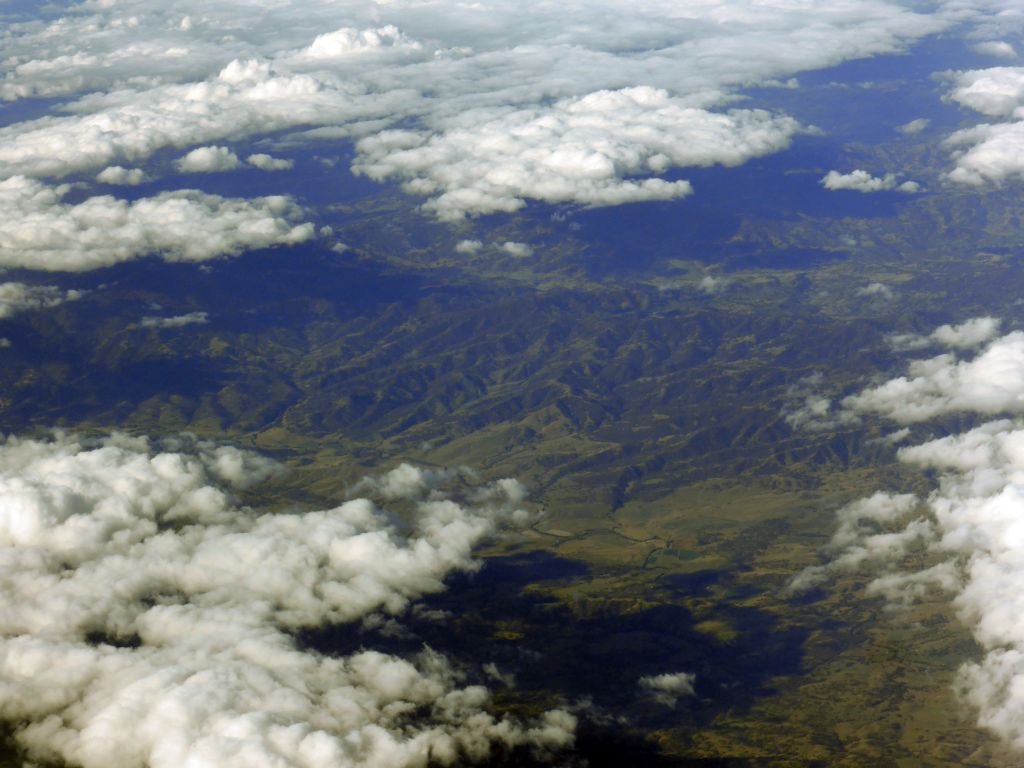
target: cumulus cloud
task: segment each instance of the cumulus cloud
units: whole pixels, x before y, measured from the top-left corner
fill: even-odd
[[[983,124],[960,130],[950,136],[945,143],[953,150],[955,167],[948,175],[951,180],[964,184],[979,185],[992,182],[999,183],[1010,179],[1024,177],[1024,93],[1024,67],[997,67],[986,69],[954,73],[954,85],[949,94],[950,99],[990,117],[1010,119],[1005,122]]]
[[[343,84],[331,85],[306,74],[279,74],[266,60],[235,60],[203,82],[161,86],[142,91],[121,91],[84,97],[68,108],[74,114],[60,117],[45,117],[0,128],[0,176],[60,177],[126,160],[136,164],[164,147],[182,148],[209,141],[244,137],[304,125],[322,125],[370,114],[379,116],[386,111],[387,100],[348,92]],[[221,153],[214,147],[200,147],[195,161],[197,170],[216,164]]]
[[[190,325],[196,325],[207,324],[209,321],[207,312],[203,311],[198,311],[180,315],[168,317],[148,316],[142,318],[139,325],[144,328],[154,328],[159,329],[184,327]]]
[[[347,4],[282,2],[248,9],[226,2],[185,3],[172,12],[137,0],[84,4],[58,19],[13,27],[4,37],[6,59],[0,63],[0,98],[88,95],[63,101],[62,113],[0,127],[0,174],[58,178],[120,164],[138,166],[158,150],[191,148],[296,129],[304,136],[366,137],[353,166],[375,179],[398,179],[442,219],[517,209],[529,200],[597,205],[680,198],[691,191],[686,180],[662,178],[672,168],[714,164],[732,165],[785,148],[799,126],[789,117],[750,110],[722,111],[746,85],[793,84],[793,73],[835,65],[845,60],[903,51],[911,42],[996,9],[942,6],[923,13],[886,0],[810,1],[797,8],[780,0],[693,4],[604,2],[553,5],[537,0],[475,4],[436,2],[427,11],[400,3]],[[334,29],[309,39],[314,29]]]
[[[911,362],[907,374],[847,397],[842,402],[844,409],[856,413],[877,413],[902,424],[926,421],[944,413],[971,412],[990,414],[1024,412],[1024,333],[1017,331],[994,340],[973,358],[964,360],[951,353]],[[976,344],[990,330],[984,322],[969,329],[947,326],[945,332],[936,331],[933,338],[951,346]]]
[[[1013,393],[1018,381],[1024,381],[1024,334],[1017,332],[995,340],[1001,322],[995,317],[979,317],[954,325],[942,325],[929,334],[892,334],[886,339],[890,347],[897,351],[917,350],[937,345],[961,352],[988,345],[971,360],[960,360],[953,352],[909,363],[909,376],[898,377],[844,398],[838,403],[820,393],[824,378],[819,372],[806,377],[789,388],[783,414],[791,428],[818,431],[858,424],[864,414],[877,413],[905,425],[925,421],[943,413],[974,410],[991,414],[1007,411],[1024,411],[1024,397],[1018,402]]]
[[[1016,58],[1017,52],[1011,44],[1005,41],[986,41],[972,46],[972,50],[979,53],[999,58]]]
[[[945,346],[956,349],[971,349],[992,340],[998,333],[1001,323],[999,319],[991,316],[975,317],[957,325],[944,324],[931,333],[931,338]]]
[[[143,183],[146,179],[145,173],[140,169],[136,168],[128,169],[121,166],[109,166],[100,172],[96,176],[97,181],[107,184],[133,186]]]
[[[831,574],[869,568],[877,572],[867,587],[867,595],[883,597],[891,607],[905,606],[937,594],[950,594],[960,619],[970,628],[984,652],[981,661],[964,663],[959,672],[956,689],[978,712],[978,723],[1020,749],[1024,749],[1024,667],[1018,661],[1024,657],[1024,634],[1018,621],[1024,606],[1024,566],[1019,555],[1024,529],[1019,511],[1024,503],[1024,422],[1008,419],[988,423],[962,434],[952,435],[899,450],[899,460],[941,473],[937,486],[926,500],[880,493],[849,506],[840,512],[840,527],[833,539],[832,557],[826,564],[807,569],[794,578],[790,588],[797,591],[822,584]],[[931,564],[915,569],[909,563],[919,562],[921,552],[931,557]]]
[[[887,301],[892,300],[895,296],[893,289],[889,286],[883,283],[877,282],[873,282],[857,290],[857,295],[880,298]]]
[[[407,179],[403,187],[410,193],[432,196],[424,207],[445,220],[458,220],[465,216],[519,210],[528,198],[551,203],[574,202],[592,206],[681,198],[693,191],[687,180],[667,181],[653,176],[675,166],[739,165],[747,160],[786,148],[800,127],[794,119],[758,110],[734,110],[723,114],[692,107],[661,89],[639,87],[596,92],[580,98],[559,101],[549,107],[519,110],[473,110],[452,121],[444,133],[429,135],[403,130],[387,131],[360,140],[354,170],[378,181],[394,177]]]
[[[55,286],[45,285],[29,285],[18,282],[5,282],[0,284],[0,319],[7,318],[24,311],[51,308],[59,305],[65,302],[79,299],[85,293],[77,290],[64,291]]]
[[[1024,178],[1024,120],[1006,123],[985,124],[957,131],[947,139],[947,145],[954,148],[955,167],[948,175],[952,181],[975,186],[991,183],[999,183],[1016,178]]]
[[[241,166],[241,162],[235,153],[223,146],[209,146],[193,149],[174,163],[179,172],[193,173],[223,172],[237,169]]]
[[[154,8],[142,0],[121,0],[116,3],[87,3],[52,21],[18,26],[6,39],[2,98],[119,90],[201,79],[231,60],[259,56],[285,61],[301,56],[334,68],[370,57],[376,67],[397,49],[427,60],[447,55],[454,60],[460,96],[483,81],[504,91],[523,87],[523,72],[538,72],[539,92],[555,93],[559,80],[577,94],[609,86],[608,79],[642,84],[644,72],[657,86],[680,82],[687,91],[710,90],[719,85],[781,80],[798,71],[828,66],[850,58],[902,50],[907,42],[938,31],[965,17],[963,4],[952,13],[916,13],[894,3],[866,0],[857,3],[811,2],[795,9],[783,2],[762,3],[734,0],[725,12],[716,2],[681,9],[671,4],[653,3],[641,7],[616,0],[594,4],[576,3],[555,8],[537,0],[490,3],[486,6],[434,2],[427,14],[398,3],[353,4],[307,3],[301,6],[303,24],[295,24],[297,5],[290,1],[250,8],[224,2],[182,3],[183,13]],[[395,80],[393,72],[359,72],[359,80],[385,85]],[[336,29],[310,41],[310,29]],[[636,57],[634,51],[649,51],[652,56]]]
[[[843,174],[834,170],[830,171],[819,181],[825,188],[831,190],[851,190],[866,193],[894,190],[905,193],[915,193],[920,191],[920,186],[917,182],[911,181],[899,182],[897,175],[890,173],[886,174],[882,177],[876,177],[861,169],[857,169],[849,173]]]
[[[500,250],[505,253],[516,258],[527,258],[533,254],[533,248],[529,244],[515,241],[505,241],[500,245]]]
[[[782,414],[791,428],[812,431],[821,431],[834,429],[854,423],[858,420],[857,415],[849,411],[834,408],[833,400],[819,393],[824,381],[824,375],[820,372],[815,372],[797,381],[788,388]]]
[[[921,349],[936,345],[941,345],[953,349],[965,350],[972,349],[992,340],[998,334],[1001,323],[999,319],[990,316],[969,319],[959,325],[943,324],[927,335],[913,334],[890,334],[886,340],[890,347],[896,351],[908,351]]]
[[[60,434],[49,440],[7,440],[0,444],[0,679],[4,692],[0,712],[32,759],[107,768],[196,765],[294,766],[418,766],[487,758],[494,745],[562,748],[572,744],[574,717],[554,709],[528,725],[488,714],[488,690],[461,682],[458,670],[431,649],[408,659],[367,649],[343,656],[325,656],[297,645],[294,632],[305,627],[360,620],[375,613],[400,614],[419,596],[441,590],[447,573],[476,568],[472,546],[520,509],[507,484],[478,486],[461,499],[434,486],[429,496],[413,498],[416,513],[408,533],[398,533],[388,514],[363,497],[328,510],[269,514],[240,506],[232,489],[249,487],[277,471],[274,463],[245,451],[184,439],[161,445],[119,435],[93,442]],[[415,469],[400,467],[406,479],[394,487],[408,486]]]
[[[394,25],[388,25],[377,29],[358,29],[350,27],[344,27],[333,32],[318,35],[310,45],[296,54],[297,59],[327,60],[357,56],[397,49],[405,51],[420,51],[423,45],[409,38]]]
[[[950,595],[960,620],[971,630],[983,653],[981,660],[962,665],[955,688],[978,712],[978,722],[1017,749],[1024,749],[1024,632],[1019,618],[1024,610],[1024,561],[1020,556],[1024,533],[1024,421],[1018,416],[987,422],[963,433],[944,436],[899,449],[899,461],[938,473],[938,482],[927,498],[881,492],[841,509],[826,563],[803,570],[789,585],[793,592],[821,585],[834,573],[870,568],[874,573],[866,594],[883,597],[890,606],[898,607],[944,593]],[[853,405],[864,406],[898,422],[918,421],[953,413],[1021,412],[1024,399],[1024,335],[1017,331],[994,340],[972,361],[958,361],[949,354],[920,362],[914,378],[897,378],[859,394]],[[950,342],[976,341],[981,334],[964,333],[963,326],[949,328],[940,335]],[[896,406],[897,391],[905,396],[908,410]]]
[[[268,35],[276,24],[255,12],[244,15],[244,10],[225,3],[206,3],[204,8],[193,6],[193,15],[181,14],[135,2],[81,3],[66,12],[22,24],[5,19],[3,34],[4,61],[0,62],[0,99],[7,101],[126,89],[141,90],[161,84],[201,79],[252,48],[248,40],[226,34],[230,28],[263,21],[261,35],[269,45],[276,41]],[[287,47],[287,25],[276,23],[278,48]]]
[[[487,677],[495,681],[508,688],[514,688],[516,684],[515,676],[509,673],[502,672],[493,661],[483,665],[482,670]]]
[[[302,212],[287,197],[273,196],[245,200],[219,197],[191,190],[170,192],[129,202],[109,196],[90,197],[75,205],[62,202],[68,186],[51,187],[31,179],[16,177],[0,182],[0,266],[45,270],[80,271],[102,267],[155,253],[168,261],[201,261],[240,253],[245,249],[294,244],[310,239],[315,232],[312,223],[298,224]]]
[[[74,50],[75,44],[84,42],[81,38],[75,39],[75,32],[96,31],[95,20],[64,16],[42,31],[35,25],[13,26],[20,34],[5,34],[5,53],[10,52],[0,83],[0,100],[13,101],[26,98],[63,96],[77,92],[100,90],[111,86],[157,80],[162,76],[175,78],[174,70],[196,72],[201,71],[187,55],[188,49],[178,45],[161,45],[158,40],[130,41],[126,38],[131,31],[128,24],[110,25],[107,32],[126,34],[124,42],[119,48],[110,47],[102,53]],[[137,73],[148,70],[150,78],[139,77]],[[57,42],[54,37],[67,37],[65,41]]]
[[[831,399],[820,395],[812,394],[805,394],[794,402],[786,407],[783,412],[786,421],[793,429],[805,429],[815,431],[831,429],[839,425],[833,416],[833,404]]]
[[[380,476],[365,476],[353,488],[353,493],[370,493],[388,500],[423,497],[439,486],[461,477],[466,470],[459,468],[434,469],[417,467],[409,464],[403,464]],[[522,501],[521,497],[516,501]]]
[[[288,170],[294,167],[294,161],[289,159],[276,158],[268,154],[262,153],[250,154],[246,159],[246,163],[262,170],[271,171]]]
[[[729,281],[724,278],[720,278],[710,275],[706,275],[699,281],[697,286],[699,290],[705,293],[710,294],[718,293],[728,285]]]
[[[695,695],[694,684],[697,676],[693,673],[677,672],[641,677],[639,681],[640,687],[651,694],[656,701],[666,706],[673,707],[680,698]]]
[[[465,239],[458,242],[455,247],[456,252],[471,255],[478,252],[482,249],[483,243],[479,240],[469,239]]]
[[[916,135],[922,132],[929,126],[931,121],[926,118],[917,118],[899,126],[898,125],[898,130],[906,135]]]
[[[1024,67],[997,67],[980,70],[974,70],[957,73],[949,97],[956,102],[988,116],[1005,117],[1012,115],[1016,109],[1024,103]]]
[[[894,494],[879,491],[870,497],[856,501],[840,509],[836,516],[839,524],[827,550],[832,556],[826,565],[808,567],[791,579],[787,588],[792,595],[823,585],[834,573],[854,572],[868,563],[886,563],[904,556],[915,547],[921,548],[933,538],[931,523],[925,519],[917,519],[907,524],[906,517],[918,508],[920,501],[914,494]]]

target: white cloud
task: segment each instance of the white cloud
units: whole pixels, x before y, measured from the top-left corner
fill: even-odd
[[[842,399],[838,406],[819,392],[824,377],[817,373],[796,383],[787,392],[789,402],[782,412],[791,428],[818,431],[857,424],[865,413],[879,413],[902,424],[925,421],[943,413],[973,410],[989,414],[1007,411],[1024,411],[1024,396],[1018,400],[1013,393],[1019,381],[1024,381],[1024,334],[1017,332],[993,341],[1001,322],[994,317],[978,317],[956,325],[945,324],[928,335],[910,334],[892,334],[885,339],[895,351],[917,350],[936,345],[962,351],[989,345],[971,361],[961,361],[952,353],[910,362],[909,375],[895,378]]]
[[[711,275],[705,275],[698,283],[697,288],[705,293],[710,294],[718,293],[728,285],[729,281],[724,278],[718,278]]]
[[[899,182],[897,175],[889,173],[882,177],[876,177],[861,169],[857,169],[849,173],[843,174],[834,170],[830,171],[819,181],[825,188],[831,190],[851,190],[866,193],[894,190],[905,193],[915,193],[920,191],[920,185],[916,182],[911,181]]]
[[[786,396],[787,401],[781,413],[791,428],[812,431],[820,431],[834,429],[857,422],[859,418],[851,412],[834,408],[833,400],[820,394],[820,390],[825,378],[821,372],[815,372],[798,380],[787,389]]]
[[[515,676],[509,673],[503,673],[494,662],[490,662],[482,665],[482,670],[487,677],[495,681],[508,688],[514,688],[516,684]]]
[[[246,249],[302,242],[314,236],[313,224],[297,224],[301,211],[286,197],[267,197],[244,200],[218,197],[191,190],[166,193],[129,202],[109,196],[90,197],[75,205],[61,202],[69,187],[50,187],[34,180],[16,177],[0,182],[0,266],[45,270],[79,271],[93,269],[152,254],[170,261],[201,261],[239,253]]]
[[[903,427],[883,436],[881,439],[891,444],[898,444],[910,436],[910,427]]]
[[[831,429],[839,425],[834,419],[832,399],[813,394],[806,394],[799,398],[794,405],[791,405],[784,410],[785,421],[794,429],[804,429],[816,431]]]
[[[928,335],[910,334],[891,334],[886,339],[890,347],[896,351],[909,351],[921,349],[938,344],[949,348],[962,350],[973,349],[995,338],[999,331],[1001,323],[999,319],[989,316],[968,319],[959,325],[947,324],[940,326]]]
[[[155,328],[159,329],[170,328],[177,328],[190,325],[205,324],[209,323],[208,313],[203,311],[198,311],[180,315],[168,317],[149,316],[143,317],[140,321],[139,325],[144,328]]]
[[[956,325],[944,324],[931,333],[931,338],[945,346],[956,349],[971,349],[990,341],[998,334],[1001,322],[998,318],[986,316],[969,319],[961,324]]]
[[[387,131],[360,140],[354,170],[376,180],[404,178],[406,192],[433,197],[423,206],[445,220],[458,220],[465,216],[519,210],[529,198],[551,203],[573,202],[596,206],[684,197],[693,190],[687,181],[666,181],[655,176],[674,166],[738,165],[749,159],[784,149],[799,129],[797,121],[760,110],[735,110],[724,114],[691,107],[662,90],[642,87],[592,93],[580,98],[560,101],[548,107],[521,110],[475,109],[450,122],[442,134],[425,135],[410,131]]]
[[[686,180],[661,178],[671,168],[718,163],[732,165],[785,148],[799,126],[789,117],[750,110],[721,111],[744,86],[789,82],[793,73],[835,65],[849,59],[902,51],[911,42],[980,13],[960,7],[921,14],[885,0],[810,0],[797,8],[782,0],[689,4],[654,2],[641,7],[618,0],[553,5],[537,0],[480,4],[433,2],[428,6],[400,3],[278,3],[253,7],[224,2],[184,3],[172,13],[139,0],[84,4],[55,21],[14,26],[4,37],[6,60],[0,63],[0,98],[90,93],[61,105],[65,113],[0,127],[0,174],[58,178],[119,164],[138,166],[155,152],[244,139],[290,129],[369,139],[354,166],[376,178],[398,178],[441,218],[513,210],[531,199],[592,205],[679,198],[691,190]],[[309,39],[314,28],[336,30]]]
[[[867,596],[879,596],[885,599],[889,609],[909,607],[937,593],[954,593],[962,583],[955,562],[946,561],[917,572],[903,572],[887,573],[874,578],[868,585],[865,591]]]
[[[478,252],[483,248],[483,244],[480,240],[465,239],[458,242],[455,247],[456,252],[470,255]]]
[[[241,166],[241,162],[235,153],[225,147],[219,146],[209,146],[193,149],[174,163],[179,172],[193,173],[223,172],[237,169]]]
[[[1006,122],[983,124],[957,131],[947,139],[946,144],[953,149],[955,167],[948,175],[952,181],[978,186],[988,182],[1000,183],[1010,179],[1024,177],[1024,78],[1024,67],[998,67],[954,73],[954,86],[949,95],[950,99],[990,117],[1011,118]]]
[[[895,495],[879,492],[870,497],[856,501],[839,510],[837,517],[839,526],[832,539],[831,546],[838,550],[848,550],[851,545],[864,542],[866,538],[873,538],[875,525],[898,522],[914,509],[919,502],[916,496],[909,494]]]
[[[325,511],[266,514],[237,505],[229,488],[248,487],[276,471],[273,463],[247,452],[180,439],[159,449],[143,439],[116,436],[90,444],[66,435],[43,441],[9,439],[0,446],[0,679],[4,692],[2,714],[32,759],[100,767],[211,765],[277,766],[342,765],[391,768],[486,758],[495,744],[560,748],[572,744],[574,717],[555,709],[528,726],[487,713],[488,690],[461,684],[458,672],[440,655],[428,649],[410,659],[368,650],[328,657],[296,645],[296,629],[359,620],[379,611],[399,615],[416,597],[444,589],[443,578],[452,571],[473,569],[472,547],[518,508],[501,484],[478,487],[465,502],[436,487],[429,498],[414,500],[415,519],[408,534],[399,534],[386,514],[367,499],[355,499]]]
[[[876,297],[887,301],[892,300],[895,296],[893,289],[889,286],[883,283],[877,282],[873,282],[857,290],[857,295],[872,297]]]
[[[458,469],[444,469],[436,470],[418,467],[408,464],[402,464],[381,476],[366,476],[352,488],[353,493],[372,493],[387,500],[414,498],[422,498],[431,490],[462,475],[462,471]]]
[[[917,118],[899,126],[898,125],[898,130],[906,135],[916,135],[922,132],[929,126],[931,121],[926,118]]]
[[[102,183],[116,185],[125,185],[132,186],[140,184],[146,181],[146,175],[142,170],[137,168],[129,169],[119,166],[109,166],[97,174],[96,179]]]
[[[988,116],[1005,117],[1013,115],[1014,111],[1024,103],[1024,67],[997,67],[980,70],[973,70],[956,73],[953,90],[949,93],[949,98],[963,105]]]
[[[7,318],[24,311],[51,308],[68,301],[78,300],[83,295],[82,291],[74,290],[64,291],[55,286],[45,285],[29,285],[18,282],[5,282],[0,284],[0,319]]]
[[[982,660],[962,665],[955,688],[978,711],[978,724],[996,733],[1017,749],[1024,749],[1024,664],[1024,634],[1019,619],[1024,607],[1024,563],[1019,554],[1024,531],[1020,510],[1024,502],[1024,424],[1014,419],[987,423],[972,430],[899,450],[900,461],[941,472],[937,487],[923,504],[912,497],[892,515],[884,515],[880,522],[890,530],[878,534],[878,522],[862,516],[854,530],[848,523],[854,516],[849,507],[834,540],[833,558],[826,564],[805,570],[790,583],[794,591],[820,585],[830,573],[869,567],[879,572],[868,585],[867,595],[881,595],[893,607],[904,606],[943,593],[951,595],[958,617],[970,628],[983,651]],[[906,554],[930,552],[932,564],[912,569]],[[881,493],[855,504],[866,507],[888,495]],[[881,546],[879,536],[889,536],[902,546]]]
[[[824,565],[807,567],[793,577],[787,585],[788,594],[797,594],[822,585],[837,573],[851,573],[870,565],[883,566],[912,552],[923,550],[934,537],[934,528],[930,520],[919,516],[921,501],[914,494],[895,494],[879,491],[871,496],[846,505],[836,513],[838,525],[826,551],[831,557]]]
[[[1016,58],[1017,52],[1011,44],[1005,41],[986,41],[972,46],[972,50],[979,53],[999,58]]]
[[[527,258],[533,254],[533,248],[529,244],[515,241],[505,241],[500,245],[500,250],[505,253],[516,258]]]
[[[944,593],[950,595],[959,618],[972,632],[983,653],[981,660],[962,665],[955,688],[978,712],[978,722],[1019,750],[1024,749],[1024,627],[1019,619],[1024,613],[1024,516],[1024,422],[1019,416],[984,423],[976,428],[899,449],[897,456],[901,462],[940,473],[937,484],[926,499],[881,492],[843,508],[826,563],[806,569],[791,580],[790,589],[797,591],[822,584],[833,573],[869,568],[877,572],[867,589],[867,595],[880,595],[895,608]],[[948,414],[969,411],[986,414],[1002,411],[1019,414],[1024,408],[1024,333],[1014,332],[994,340],[972,360],[960,361],[950,354],[911,364],[912,378],[901,377],[861,392],[849,404],[902,422],[923,421]],[[995,322],[946,326],[935,334],[953,346],[978,342],[995,331]]]
[[[142,0],[121,0],[116,3],[81,3],[74,12],[47,23],[17,25],[6,38],[0,98],[117,90],[199,80],[233,60],[258,56],[291,61],[299,52],[334,68],[370,55],[375,66],[397,49],[427,60],[444,55],[459,59],[460,92],[482,80],[506,90],[523,87],[522,72],[538,72],[546,82],[538,82],[542,91],[553,92],[548,82],[570,79],[575,95],[610,86],[620,73],[628,84],[644,84],[643,72],[662,86],[681,81],[689,91],[785,78],[797,71],[828,66],[849,58],[902,50],[906,42],[938,31],[965,16],[963,6],[952,13],[914,13],[892,2],[810,2],[796,9],[785,3],[735,0],[726,7],[717,2],[682,7],[661,1],[638,6],[617,0],[551,6],[538,0],[493,2],[483,6],[435,1],[426,7],[401,3],[281,3],[246,6],[225,2],[181,3],[188,12],[171,14]],[[358,72],[360,80],[390,84],[396,73]],[[310,41],[309,30],[337,29]],[[481,64],[499,64],[500,70],[483,70]],[[634,51],[650,51],[650,56],[636,57]]]
[[[246,21],[243,9],[224,4],[208,3],[205,8],[195,7],[195,14],[171,18],[166,9],[149,6],[142,2],[95,3],[81,2],[45,21],[5,24],[3,42],[5,58],[0,64],[0,100],[11,101],[24,98],[65,96],[76,93],[148,88],[161,84],[200,79],[252,48],[245,39],[229,33],[240,29]],[[260,20],[253,7],[247,17],[250,24]],[[286,38],[287,25],[278,25],[279,38]]]
[[[385,111],[387,100],[348,92],[343,85],[332,86],[307,75],[280,75],[264,60],[235,60],[203,82],[160,86],[139,92],[121,91],[85,97],[67,108],[75,114],[61,117],[45,117],[0,128],[0,176],[60,177],[122,161],[137,163],[163,147],[180,148],[209,141],[237,138],[303,125],[321,125]]]
[[[1024,178],[1024,120],[1015,122],[980,125],[958,131],[951,135],[946,143],[955,149],[955,168],[947,175],[955,182],[978,186],[988,182],[999,183],[1016,178]]]
[[[393,25],[388,25],[377,29],[358,29],[350,27],[344,27],[333,32],[318,35],[308,47],[296,54],[296,59],[328,60],[363,55],[391,49],[404,49],[403,51],[418,51],[422,49],[421,44],[409,38]]]
[[[294,167],[294,160],[275,158],[268,154],[262,153],[250,154],[246,159],[246,163],[262,170],[271,171],[288,170]]]
[[[901,352],[919,350],[931,346],[935,343],[930,335],[923,335],[911,333],[895,333],[886,336],[886,342],[893,351]]]
[[[902,424],[925,421],[942,414],[972,411],[985,414],[1024,412],[1024,332],[1017,331],[996,339],[970,360],[962,360],[950,353],[911,362],[908,375],[898,377],[845,398],[841,404],[848,412],[877,413]],[[933,339],[954,347],[968,347],[990,337],[993,330],[991,323],[976,322],[955,327],[945,326],[933,334]]]
[[[367,23],[375,14],[373,8],[340,8],[336,3],[286,3],[248,7],[224,2],[192,3],[194,12],[172,20],[166,10],[141,2],[122,2],[112,3],[79,3],[74,10],[46,23],[10,24],[4,39],[5,60],[0,63],[0,101],[116,90],[143,90],[156,86],[201,80],[236,59],[256,56],[288,58],[295,55],[295,48],[309,44],[309,29],[326,28],[342,14]],[[390,29],[351,29],[352,36],[369,44],[374,33],[385,47]],[[341,37],[346,30],[322,36],[321,52],[327,52],[332,36]],[[297,12],[301,11],[307,24],[295,24]]]
[[[679,698],[693,696],[696,677],[694,673],[678,672],[640,677],[639,684],[641,688],[651,693],[656,701],[666,706],[674,706]]]

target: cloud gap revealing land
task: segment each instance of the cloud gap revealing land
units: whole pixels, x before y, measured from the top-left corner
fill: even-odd
[[[452,0],[0,1],[0,766],[51,768],[432,768],[436,766],[1016,766],[1024,759],[1024,247],[1020,215],[1024,173],[1024,10],[1016,0],[666,0],[459,3]]]

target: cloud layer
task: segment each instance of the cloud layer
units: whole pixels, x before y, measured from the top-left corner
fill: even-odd
[[[251,453],[185,440],[158,448],[145,440],[116,435],[93,443],[62,435],[44,441],[7,439],[0,449],[0,715],[16,727],[16,737],[35,759],[57,759],[93,768],[200,765],[237,766],[423,766],[429,759],[447,765],[460,756],[484,758],[495,744],[559,748],[571,744],[574,719],[554,710],[529,727],[487,714],[487,689],[460,685],[458,671],[429,648],[410,660],[366,649],[348,656],[325,656],[297,647],[292,633],[304,627],[359,620],[375,612],[399,613],[420,595],[441,590],[446,573],[478,567],[470,553],[475,543],[517,512],[523,491],[513,480],[469,489],[461,502],[440,486],[449,478],[403,466],[379,482],[412,501],[417,512],[409,534],[399,534],[386,514],[367,499],[354,499],[327,511],[263,514],[238,505],[230,489],[248,487],[278,470],[273,463]]]
[[[202,151],[183,167],[209,170],[212,149],[284,131],[324,130],[334,136],[362,139],[354,167],[376,179],[400,179],[411,194],[427,196],[427,208],[443,219],[518,209],[527,199],[595,205],[678,198],[691,192],[688,181],[663,177],[673,168],[713,164],[732,165],[785,148],[799,127],[792,118],[751,110],[726,110],[741,88],[862,57],[903,51],[913,41],[994,9],[963,3],[916,12],[897,2],[813,0],[795,6],[782,0],[638,5],[619,1],[551,3],[500,1],[481,6],[439,0],[366,4],[353,2],[261,3],[183,2],[161,9],[140,0],[83,4],[47,23],[13,24],[2,33],[6,59],[0,63],[0,98],[68,97],[60,112],[0,127],[0,174],[42,178],[102,173],[110,183],[132,183],[136,177],[104,168],[140,169],[159,150]]]

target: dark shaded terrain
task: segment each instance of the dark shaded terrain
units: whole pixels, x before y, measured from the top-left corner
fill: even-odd
[[[705,474],[772,473],[804,457],[847,459],[858,447],[851,437],[793,435],[782,414],[789,387],[817,369],[825,350],[861,370],[886,362],[878,347],[884,326],[871,318],[824,325],[811,308],[787,310],[772,296],[746,306],[716,307],[689,291],[680,295],[645,287],[594,286],[537,291],[519,286],[439,285],[422,278],[390,276],[331,256],[268,254],[220,264],[209,274],[187,267],[150,263],[111,270],[95,281],[106,286],[48,313],[16,317],[3,323],[3,334],[12,341],[1,375],[5,430],[88,423],[146,430],[151,425],[233,437],[283,429],[296,436],[352,445],[371,463],[389,453],[493,430],[503,431],[512,452],[564,435],[593,445],[586,455],[547,455],[543,471],[551,476],[627,465],[643,476],[672,465],[676,481]],[[139,327],[142,316],[168,316],[208,311],[210,323],[177,329]]]

